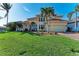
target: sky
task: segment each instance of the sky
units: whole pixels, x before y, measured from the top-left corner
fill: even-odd
[[[56,15],[57,14],[58,15],[62,15],[63,16],[62,19],[64,20],[68,20],[67,15],[69,12],[73,11],[77,4],[75,3],[14,3],[11,9],[10,8],[9,17],[9,22],[22,21],[28,20],[26,19],[32,17],[33,17],[38,14],[40,14],[40,9],[43,7],[54,7]],[[6,18],[2,19],[0,19],[0,26],[4,26],[2,25],[6,24]],[[4,10],[0,10],[0,16],[4,16],[6,12]]]

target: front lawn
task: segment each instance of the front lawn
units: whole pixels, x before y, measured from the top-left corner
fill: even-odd
[[[0,55],[7,55],[5,56],[9,55],[13,55],[12,56],[16,55],[16,56],[20,55],[33,56],[38,56],[36,55],[45,56],[43,55],[48,56],[50,55],[55,56],[53,55],[57,56],[55,55],[59,56],[60,54],[61,56],[65,55],[63,56],[68,55],[79,55],[79,41],[76,41],[66,37],[58,35],[44,36],[40,36],[30,33],[16,32],[8,32],[6,33],[0,33]]]

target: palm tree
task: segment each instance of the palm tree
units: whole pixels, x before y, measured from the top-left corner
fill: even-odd
[[[49,26],[48,24],[49,18],[52,14],[54,16],[55,15],[54,12],[54,8],[52,7],[48,7],[47,10],[47,18],[46,16],[47,20],[47,31],[49,31],[49,27],[48,29]]]
[[[45,23],[46,21],[46,15],[47,13],[46,8],[41,8],[41,19],[44,19]],[[45,25],[42,29],[43,32],[45,28]],[[45,24],[46,26],[46,23]]]
[[[52,13],[54,16],[54,9],[52,7],[48,7],[46,8],[41,8],[41,17],[44,17],[45,19],[45,27],[47,25],[48,28],[48,16],[49,18]]]
[[[75,28],[77,31],[77,14],[78,16],[77,12],[79,12],[79,5],[77,5],[75,9],[76,17],[75,24]]]
[[[8,23],[8,18],[9,14],[8,16],[9,12],[10,8],[11,10],[12,4],[8,3],[2,3],[0,6],[6,11],[6,15],[3,17],[7,17],[7,25]]]

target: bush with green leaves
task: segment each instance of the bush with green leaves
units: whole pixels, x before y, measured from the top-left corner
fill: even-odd
[[[11,22],[13,23],[9,23],[7,27],[7,30],[10,31],[15,31],[16,29],[16,22]]]

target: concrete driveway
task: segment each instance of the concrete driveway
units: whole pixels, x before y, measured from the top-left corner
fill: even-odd
[[[79,40],[79,33],[58,33],[59,35],[63,35],[67,37],[70,37],[72,39]]]

